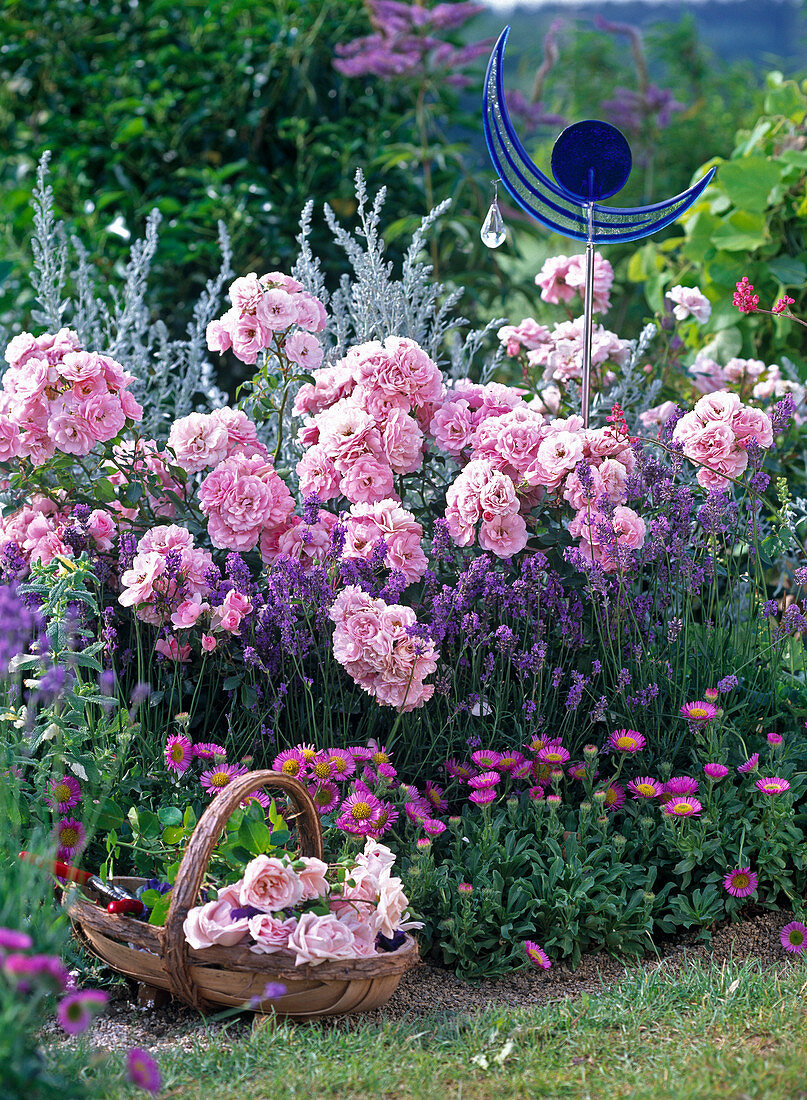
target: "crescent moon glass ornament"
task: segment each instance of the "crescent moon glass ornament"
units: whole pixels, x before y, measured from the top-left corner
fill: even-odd
[[[507,109],[502,74],[504,52],[510,28],[503,29],[489,60],[483,94],[483,129],[488,150],[499,179],[513,200],[529,215],[557,233],[586,243],[586,265],[582,394],[582,411],[585,427],[589,419],[594,251],[597,244],[638,240],[670,224],[695,202],[714,176],[714,167],[688,190],[674,197],[651,205],[629,208],[602,206],[601,201],[621,191],[629,176],[632,158],[627,140],[615,127],[597,120],[584,120],[566,128],[555,142],[551,159],[552,181],[533,163],[516,134]]]

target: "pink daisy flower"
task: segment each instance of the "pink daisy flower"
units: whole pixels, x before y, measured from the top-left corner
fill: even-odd
[[[271,804],[271,798],[263,791],[255,791],[245,797],[240,803],[240,807],[244,809],[248,808],[250,804],[254,803],[260,806],[265,811],[269,811]]]
[[[424,831],[430,836],[436,836],[440,835],[445,831],[447,827],[444,822],[433,819],[425,819],[423,822]]]
[[[337,827],[357,835],[366,835],[375,827],[382,808],[380,800],[366,789],[362,791],[355,791],[346,797],[340,807],[340,813],[337,823]]]
[[[545,951],[536,943],[529,940],[524,940],[524,949],[528,959],[539,969],[546,971],[551,968],[551,962]]]
[[[568,776],[576,780],[582,780],[585,778],[587,766],[584,762],[578,762],[568,765],[567,772]]]
[[[328,751],[328,758],[332,766],[333,772],[332,778],[338,781],[347,779],[355,773],[356,767],[355,759],[349,751],[342,749],[332,749]]]
[[[444,790],[429,780],[425,786],[425,797],[434,809],[443,812],[448,808],[448,804],[444,797]]]
[[[81,798],[81,786],[74,777],[65,775],[61,778],[52,780],[50,786],[50,797],[46,798],[46,803],[62,815],[78,804]]]
[[[366,746],[350,746],[348,750],[356,761],[367,761],[372,755],[373,749]]]
[[[752,872],[750,866],[747,867],[739,867],[727,873],[723,880],[723,885],[726,891],[735,897],[742,898],[748,897],[755,892],[759,878],[756,873]]]
[[[310,763],[317,755],[318,750],[312,744],[301,744],[294,747],[302,756],[306,764]]]
[[[199,743],[193,746],[193,755],[197,758],[207,759],[226,758],[226,749],[218,743]]]
[[[547,738],[536,735],[527,743],[524,746],[528,751],[536,755],[547,742]]]
[[[86,841],[86,832],[82,823],[73,818],[61,818],[57,825],[57,840],[60,859],[68,859],[74,856],[83,849]]]
[[[538,754],[538,758],[542,763],[553,764],[563,764],[569,761],[570,757],[570,752],[557,742],[550,742],[541,749]]]
[[[539,786],[534,786],[529,788],[528,795],[531,801],[535,802],[539,802],[544,799],[545,791],[543,787]]]
[[[516,770],[524,764],[525,758],[523,754],[517,751],[512,751],[501,754],[497,767],[513,775]]]
[[[738,766],[737,769],[738,773],[745,774],[749,773],[756,768],[759,760],[759,753],[753,753],[746,762]]]
[[[272,764],[272,770],[276,771],[294,778],[300,778],[305,773],[306,767],[306,761],[305,757],[298,747],[284,750],[275,757]]]
[[[807,948],[807,927],[799,921],[793,921],[783,927],[780,936],[780,941],[783,947],[790,953],[799,954]]]
[[[617,729],[612,732],[609,737],[608,742],[609,747],[616,751],[630,753],[634,753],[639,751],[645,747],[646,743],[645,737],[639,731],[624,729]]]
[[[391,765],[391,756],[385,746],[380,746],[376,743],[371,743],[371,754],[369,759],[376,768],[383,764]]]
[[[391,803],[379,799],[380,807],[377,818],[372,829],[367,835],[375,839],[380,839],[396,822],[400,816],[398,811]]]
[[[246,773],[248,769],[242,765],[218,764],[200,775],[200,785],[210,794],[216,795],[235,778]]]
[[[722,764],[715,762],[709,762],[704,765],[704,772],[710,779],[717,780],[724,778],[729,773],[729,768]]]
[[[770,795],[774,795],[783,793],[789,790],[791,785],[788,780],[778,777],[767,777],[757,781],[755,785],[760,792]]]
[[[529,778],[532,774],[533,766],[533,762],[525,759],[522,764],[521,764],[511,772],[512,776],[520,779]]]
[[[319,752],[309,764],[307,774],[309,779],[322,782],[333,779],[335,770],[333,762],[329,753],[323,752]]]
[[[642,776],[634,779],[628,782],[627,788],[631,793],[634,800],[642,800],[651,799],[659,796],[663,792],[663,788],[662,784],[653,778],[648,776]]]
[[[109,995],[99,990],[92,989],[67,993],[60,1001],[57,1008],[57,1019],[63,1030],[70,1035],[76,1035],[85,1031],[92,1021],[94,1014],[100,1011],[108,1002]]]
[[[774,747],[783,744],[783,737],[779,734],[775,732],[769,732],[767,735],[767,740],[770,745]]]
[[[685,704],[681,708],[680,713],[692,723],[697,724],[706,724],[714,719],[717,714],[717,708],[711,703],[707,701],[696,700]]]
[[[692,777],[686,776],[677,776],[670,779],[664,784],[663,793],[667,795],[678,796],[682,796],[693,795],[697,793],[699,785],[697,780]]]
[[[320,815],[328,814],[338,805],[340,798],[339,788],[332,780],[326,780],[318,783],[313,789],[309,787],[309,792]]]
[[[613,811],[621,807],[624,803],[626,799],[626,793],[623,787],[617,784],[611,783],[605,790],[605,797],[603,805],[606,811]]]
[[[702,810],[702,805],[696,798],[689,796],[677,796],[670,799],[664,806],[664,813],[670,816],[679,817],[684,817],[699,816]]]
[[[487,749],[478,750],[473,753],[471,758],[473,763],[478,767],[485,770],[492,769],[497,767],[501,758],[499,753],[493,750]]]
[[[140,1048],[133,1048],[128,1051],[126,1060],[127,1064],[127,1078],[138,1088],[155,1095],[161,1091],[162,1081],[158,1065],[148,1051]]]
[[[493,801],[497,797],[495,788],[491,787],[486,787],[472,791],[469,797],[470,801],[478,805],[484,805]]]
[[[501,778],[497,772],[493,771],[486,771],[468,780],[468,785],[476,790],[493,787],[500,782]]]
[[[192,742],[184,735],[173,735],[166,740],[164,752],[166,767],[180,776],[189,768],[194,755]]]
[[[452,757],[446,760],[444,767],[450,778],[459,780],[461,782],[467,782],[472,773],[472,766],[467,762],[459,761]]]
[[[419,798],[415,800],[407,801],[404,807],[404,811],[408,819],[416,823],[420,822],[430,817],[432,808],[423,799]]]

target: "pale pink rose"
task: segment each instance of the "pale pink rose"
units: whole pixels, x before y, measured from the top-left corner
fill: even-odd
[[[330,607],[329,616],[334,623],[341,623],[356,612],[361,610],[365,611],[372,610],[375,606],[375,600],[357,585],[348,585],[340,592]]]
[[[355,385],[352,366],[343,360],[330,367],[322,368],[314,372],[315,384],[306,383],[298,390],[294,404],[294,415],[317,414],[350,394]]]
[[[267,289],[279,288],[291,294],[296,295],[303,291],[303,284],[283,272],[277,271],[271,271],[260,276],[260,283]]]
[[[423,456],[423,434],[415,420],[399,408],[390,412],[382,433],[382,444],[384,452],[394,473],[401,475],[410,474],[421,468]]]
[[[389,568],[397,569],[401,571],[408,583],[412,583],[422,578],[428,567],[428,561],[421,545],[422,530],[411,530],[395,531],[384,536],[387,546],[387,554],[385,558],[385,565]]]
[[[610,307],[610,291],[613,281],[614,275],[611,263],[598,252],[594,253],[593,281],[593,311],[598,312],[606,312]],[[584,255],[578,254],[570,258],[565,278],[566,284],[580,293],[582,299],[584,295],[586,260]]]
[[[249,922],[245,917],[233,921],[230,915],[233,909],[239,907],[235,887],[227,887],[219,892],[218,899],[190,910],[183,924],[183,931],[188,944],[192,949],[200,950],[216,945],[231,947],[243,941],[250,932]]]
[[[408,900],[404,892],[401,880],[395,877],[386,877],[380,881],[376,920],[377,931],[390,939],[398,929],[408,904]]]
[[[353,503],[374,503],[394,495],[394,482],[393,471],[386,461],[377,459],[373,454],[366,454],[358,457],[348,466],[339,483],[339,492]]]
[[[228,407],[221,407],[209,415],[217,423],[224,428],[227,434],[226,451],[220,458],[230,457],[233,453],[244,453],[250,456],[260,451],[260,445],[257,438],[257,427],[242,410]],[[220,447],[217,447],[217,453],[220,453]]]
[[[609,500],[614,503],[624,500],[627,475],[626,467],[620,462],[612,458],[605,458],[601,464],[598,471]]]
[[[299,366],[305,371],[316,370],[321,364],[323,357],[323,350],[321,344],[314,336],[307,333],[298,331],[291,334],[286,339],[284,349],[289,360]]]
[[[684,452],[686,456],[696,462],[714,467],[717,463],[730,457],[736,445],[735,436],[730,424],[715,420],[709,422],[706,426],[686,440],[684,444]]]
[[[338,497],[340,491],[339,485],[340,479],[333,462],[328,456],[323,446],[317,445],[305,452],[296,467],[299,480],[300,494],[307,495],[315,492],[322,502]]]
[[[446,508],[445,517],[449,533],[456,544],[463,547],[473,544],[475,538],[475,524],[466,522],[460,514],[456,504],[449,503]]]
[[[727,381],[724,370],[715,360],[699,351],[689,371],[693,378],[693,384],[698,391],[705,394],[725,388]]]
[[[323,303],[317,298],[303,291],[295,297],[296,317],[296,323],[303,328],[313,333],[322,332],[327,323],[327,312]]]
[[[248,314],[239,318],[231,330],[232,344],[232,350],[236,357],[248,365],[255,365],[258,353],[271,342],[271,330],[265,329],[256,316]]]
[[[708,394],[698,400],[693,409],[693,413],[705,424],[711,421],[730,423],[741,406],[740,397],[734,392],[723,390]]]
[[[563,254],[546,259],[540,271],[535,277],[535,283],[541,290],[541,299],[553,304],[570,301],[576,291],[566,283],[566,276],[568,272],[571,258]]]
[[[579,510],[596,503],[606,490],[599,468],[595,466],[589,466],[590,489],[586,489],[581,482],[577,472],[573,471],[566,478],[563,490],[563,497],[574,509]]]
[[[475,428],[469,402],[463,399],[448,399],[435,412],[431,420],[429,430],[440,448],[449,454],[458,457],[466,447],[471,444]]]
[[[240,894],[241,906],[252,906],[266,912],[271,912],[295,906],[302,896],[303,886],[295,872],[278,858],[261,855],[251,861],[245,868]]]
[[[542,485],[548,489],[556,489],[568,473],[573,470],[583,456],[583,443],[578,433],[560,430],[550,432],[540,444],[535,461],[525,472],[525,477],[530,485]]]
[[[154,591],[154,585],[157,580],[165,571],[165,560],[157,553],[137,553],[132,563],[132,567],[121,575],[121,585],[123,590],[117,600],[122,606],[137,607],[151,599]]]
[[[697,322],[702,324],[707,322],[711,314],[711,303],[699,289],[675,285],[664,296],[675,304],[673,314],[677,320],[683,321],[692,316]]]
[[[532,318],[527,317],[518,326],[506,325],[499,329],[497,335],[501,343],[505,346],[507,355],[513,357],[517,356],[522,348],[526,350],[533,350],[551,338],[549,328],[540,324]]]
[[[396,856],[389,847],[368,836],[365,841],[364,850],[356,856],[356,866],[364,868],[373,881],[377,885],[384,870],[390,870],[396,861]]]
[[[188,629],[193,626],[204,611],[209,610],[209,604],[203,601],[198,593],[191,599],[183,601],[171,615],[171,623],[177,629]]]
[[[96,440],[105,442],[115,437],[125,425],[126,417],[121,406],[120,398],[107,392],[106,394],[96,394],[87,398],[80,410],[81,415],[88,422]]]
[[[95,509],[90,514],[87,520],[87,530],[99,550],[111,550],[116,532],[114,520],[109,514],[101,510]]]
[[[305,422],[298,430],[296,440],[305,449],[319,445],[320,432],[319,427],[315,420],[309,418]]]
[[[646,523],[636,512],[625,506],[617,506],[611,521],[618,544],[633,549],[641,548],[644,544],[646,533]]]
[[[357,389],[354,395],[354,399],[364,411],[372,417],[381,432],[389,417],[394,411],[399,410],[406,414],[410,413],[411,403],[408,397],[398,394],[391,394],[379,389]],[[421,412],[422,407],[416,410],[416,423],[420,426],[417,414]]]
[[[218,643],[216,638],[212,635],[203,633],[201,637],[201,646],[203,651],[207,653],[214,651]]]
[[[189,644],[185,645],[180,645],[176,637],[172,636],[167,639],[158,639],[155,645],[155,652],[160,653],[168,659],[180,663],[186,663],[190,660],[191,654],[191,647]]]
[[[290,936],[297,926],[297,920],[293,917],[282,920],[270,914],[259,914],[249,918],[248,924],[249,932],[255,943],[250,946],[250,951],[257,954],[272,954],[287,949]]]
[[[740,386],[751,382],[756,383],[761,376],[766,372],[766,366],[764,362],[754,359],[744,359],[734,357],[727,362],[723,372],[726,380]],[[774,363],[772,366],[779,370]]]
[[[125,417],[134,421],[141,421],[143,414],[143,408],[129,391],[125,389],[121,389],[117,395],[120,401],[122,411]]]
[[[81,456],[89,454],[95,444],[96,439],[92,426],[81,416],[67,411],[63,411],[52,416],[48,425],[48,434],[58,450],[63,453]]]
[[[177,464],[190,473],[196,473],[210,466],[214,466],[227,456],[228,446],[228,430],[219,418],[212,414],[192,413],[172,423],[167,445],[176,455]]]
[[[256,273],[252,272],[245,276],[236,278],[230,286],[228,292],[234,308],[238,311],[239,316],[246,314],[255,314],[263,298],[264,288],[258,278]]]
[[[343,665],[365,659],[374,661],[375,657],[391,652],[393,641],[376,607],[366,609],[358,609],[341,621],[342,630],[335,632],[333,643],[334,657]]]
[[[5,350],[5,358],[10,365],[16,366],[33,356],[37,356],[39,352],[39,345],[31,333],[23,332],[12,338]]]
[[[156,551],[164,554],[170,550],[190,550],[194,544],[193,535],[185,528],[177,524],[155,526],[145,533],[138,543],[138,552],[143,553]]]
[[[263,293],[257,312],[261,325],[270,332],[278,332],[286,329],[296,321],[298,316],[298,311],[294,296],[281,288],[273,288]]]
[[[21,454],[22,442],[18,426],[10,416],[0,414],[0,462],[7,462]]]
[[[752,407],[743,405],[733,417],[731,421],[731,426],[737,441],[744,442],[753,437],[761,447],[771,447],[773,443],[773,434],[771,418],[763,411]]]
[[[329,892],[329,887],[325,877],[329,866],[324,862],[314,857],[300,857],[300,861],[305,864],[302,870],[298,870],[298,876],[303,885],[302,900],[309,900],[326,896]]]
[[[296,928],[289,937],[288,948],[296,953],[296,966],[306,964],[315,966],[326,960],[349,959],[359,957],[355,947],[355,937],[349,926],[331,913],[321,916],[308,911],[301,916]]]
[[[525,520],[520,514],[501,514],[483,518],[479,532],[479,543],[482,548],[489,551],[502,558],[509,558],[523,550],[526,545],[528,538]]]
[[[511,515],[518,511],[519,506],[512,478],[497,470],[492,470],[479,495],[479,502],[482,512],[483,519],[488,522],[495,516]]]
[[[210,322],[206,328],[206,336],[207,346],[209,350],[222,353],[228,350],[232,345],[232,340],[228,326],[224,323],[223,319],[217,319]]]

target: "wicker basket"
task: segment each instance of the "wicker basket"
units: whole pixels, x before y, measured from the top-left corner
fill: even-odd
[[[232,812],[246,796],[266,786],[280,789],[288,796],[296,812],[286,818],[296,822],[301,854],[322,858],[323,847],[318,811],[304,786],[298,780],[269,770],[251,772],[232,781],[207,807],[189,841],[177,873],[165,927],[160,928],[124,915],[110,914],[80,895],[72,895],[67,910],[76,931],[91,951],[118,972],[153,990],[165,990],[195,1008],[245,1005],[253,998],[260,998],[268,982],[282,982],[288,991],[280,998],[257,1006],[254,1011],[301,1019],[366,1011],[385,1003],[396,989],[404,972],[418,963],[418,947],[410,935],[397,950],[368,958],[295,966],[290,955],[252,953],[246,945],[191,949],[184,938],[183,924],[189,910],[195,905],[210,856]],[[132,890],[144,880],[121,877],[113,881]]]

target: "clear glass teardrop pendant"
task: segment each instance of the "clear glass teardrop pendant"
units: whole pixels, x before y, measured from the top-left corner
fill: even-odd
[[[498,248],[507,238],[506,228],[495,198],[490,207],[480,232],[480,238],[485,245],[490,248]]]

